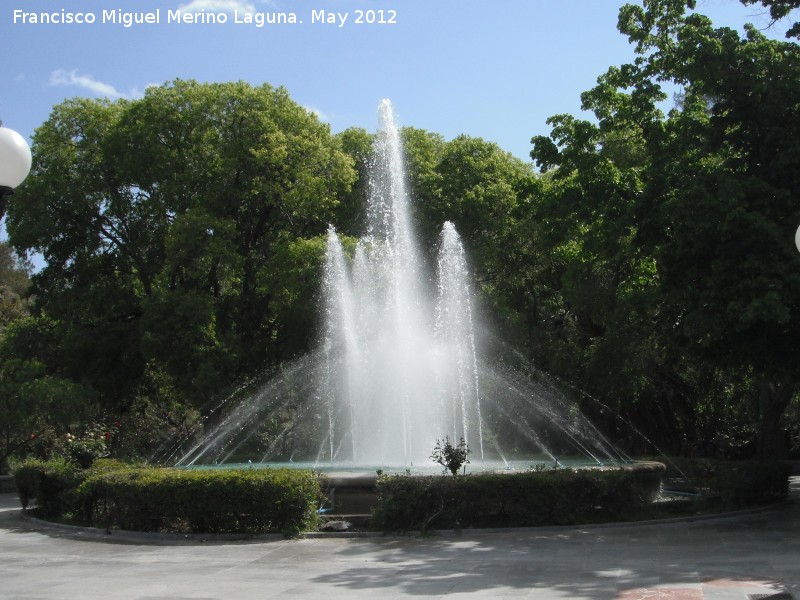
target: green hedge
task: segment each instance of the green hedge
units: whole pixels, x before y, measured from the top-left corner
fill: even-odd
[[[666,484],[667,490],[677,481],[679,486],[685,486],[699,495],[695,497],[694,504],[700,509],[732,509],[776,503],[788,497],[790,468],[789,464],[777,462],[731,461],[703,458],[671,458],[667,463]]]
[[[310,470],[278,469],[185,470],[124,465],[102,459],[85,471],[69,461],[59,459],[50,461],[27,461],[15,470],[15,480],[23,508],[36,499],[36,513],[42,517],[70,520],[100,527],[135,530],[216,533],[252,533],[279,532],[289,534],[316,528],[322,494],[317,476]],[[650,502],[662,475],[657,468],[630,470],[562,470],[513,474],[480,474],[464,476],[381,476],[377,483],[378,501],[372,516],[371,528],[385,531],[562,525],[629,519],[652,516]],[[693,465],[703,494],[688,505],[686,511],[744,507],[779,501],[787,497],[789,468],[784,464],[702,462]]]
[[[780,501],[788,497],[790,468],[788,464],[778,463],[744,462],[739,463],[717,462],[711,467],[707,479],[708,488],[705,493],[708,502],[732,508],[762,505]]]
[[[381,477],[378,482],[378,503],[372,514],[372,528],[386,531],[466,528],[481,527],[508,527],[575,524],[624,518],[649,503],[660,485],[661,469],[655,467],[642,470],[561,470],[512,474],[480,474],[456,477],[434,476],[421,477],[395,476]]]
[[[38,514],[47,518],[51,517],[55,518],[72,511],[76,502],[76,491],[86,474],[76,463],[60,458],[47,461],[32,459],[25,462],[16,469],[14,473],[15,482],[22,507],[27,509],[35,498]]]
[[[221,533],[250,533],[279,532],[289,534],[314,528],[317,523],[317,510],[320,500],[320,486],[315,473],[305,470],[273,469],[186,470],[155,468],[139,468],[89,475],[78,488],[81,518],[101,526],[144,531],[175,531]]]
[[[62,472],[46,466],[25,464],[17,472],[17,482],[24,507],[33,497],[37,498],[37,514],[47,517],[68,518],[93,526],[141,531],[163,531],[217,533],[254,533],[276,532],[291,534],[315,528],[317,524],[317,509],[322,498],[318,477],[310,470],[284,469],[235,469],[191,470],[149,467],[135,467],[113,464],[101,460],[75,478],[53,476],[52,472]]]

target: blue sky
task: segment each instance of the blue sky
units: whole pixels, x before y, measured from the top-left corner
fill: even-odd
[[[560,112],[579,113],[579,93],[592,87],[597,77],[610,66],[633,60],[632,48],[616,30],[617,11],[623,0],[310,0],[3,0],[0,9],[0,37],[4,47],[0,68],[0,120],[27,138],[47,119],[53,105],[71,96],[136,98],[148,86],[179,78],[213,81],[244,80],[254,84],[284,85],[296,101],[319,114],[336,132],[353,125],[375,130],[377,105],[381,98],[391,98],[401,124],[436,131],[449,139],[462,133],[486,138],[527,161],[531,136],[548,133],[547,117]],[[763,28],[769,23],[761,7],[744,7],[736,0],[699,0],[698,10],[712,17],[716,25],[739,27],[748,20]],[[38,24],[14,22],[14,12],[91,12],[97,17],[94,24]],[[234,9],[259,13],[294,12],[302,23],[258,26],[233,23]],[[161,23],[130,26],[101,22],[103,10],[143,13],[161,8]],[[166,23],[168,9],[227,13],[227,24]],[[344,26],[310,23],[312,12],[322,10],[350,14]],[[358,11],[383,11],[387,20],[394,12],[396,24],[355,24]]]

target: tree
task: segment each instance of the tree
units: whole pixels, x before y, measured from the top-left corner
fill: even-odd
[[[627,5],[620,10],[619,28],[636,46],[636,62],[609,70],[583,98],[585,107],[594,111],[598,123],[556,117],[551,138],[535,138],[532,155],[543,168],[557,167],[561,180],[573,176],[583,181],[593,172],[606,182],[631,181],[627,208],[612,229],[629,228],[632,254],[653,262],[656,310],[653,314],[662,346],[678,346],[682,355],[734,374],[735,379],[752,381],[760,397],[759,456],[765,458],[780,455],[780,416],[797,391],[799,376],[796,359],[800,334],[800,258],[791,243],[791,232],[800,218],[797,199],[800,194],[800,146],[797,141],[800,88],[800,51],[795,44],[768,40],[748,25],[744,39],[731,29],[714,29],[706,16],[684,13],[685,3],[677,0],[648,0],[643,6]],[[667,116],[660,113],[659,104],[666,98],[660,86],[667,81],[682,87],[677,103]],[[604,206],[615,195],[601,192],[592,202]],[[576,203],[580,211],[589,204],[584,197]],[[614,256],[613,247],[602,252],[602,256]]]
[[[30,274],[33,268],[29,260],[21,259],[15,255],[12,248],[6,242],[0,242],[0,336],[10,324],[28,315],[28,304],[27,293],[30,287]]]
[[[0,357],[0,441],[0,473],[6,473],[8,458],[30,441],[30,435],[33,430],[31,420],[31,411],[25,411],[26,403],[20,398],[19,389],[14,389],[14,381],[20,378],[13,372],[22,369],[18,362],[14,365],[6,364]],[[21,259],[14,254],[13,249],[4,241],[0,246],[0,346],[3,339],[13,334],[16,324],[26,319],[29,315],[29,301],[26,297],[30,284],[29,276],[32,268],[29,261]]]
[[[291,322],[295,315],[313,312],[315,290],[308,278],[283,279],[283,270],[296,268],[296,259],[312,270],[321,266],[322,254],[295,253],[306,241],[317,250],[338,205],[356,179],[353,164],[325,124],[290,99],[285,89],[236,83],[216,84],[179,81],[148,89],[143,98],[135,101],[69,100],[57,106],[33,137],[34,171],[17,192],[7,213],[10,242],[18,249],[40,251],[47,266],[33,278],[37,311],[54,319],[62,329],[66,360],[65,373],[75,381],[84,381],[98,391],[103,406],[124,406],[134,397],[147,364],[164,365],[183,396],[200,406],[242,374],[288,357],[308,345],[310,321]]]
[[[349,128],[336,135],[337,141],[341,144],[343,151],[352,159],[357,175],[356,180],[350,191],[344,196],[336,209],[335,221],[338,231],[347,235],[358,236],[362,234],[366,221],[366,202],[368,195],[369,171],[372,158],[372,147],[375,136],[360,128]]]
[[[93,399],[91,389],[56,373],[52,365],[60,364],[58,333],[54,322],[45,318],[28,317],[16,320],[4,330],[0,345],[0,472],[5,472],[8,458],[16,455],[24,456],[29,449],[35,446],[41,447],[54,444],[58,437],[69,431],[70,425],[88,414]]]
[[[533,172],[530,167],[495,144],[482,139],[463,135],[444,143],[434,137],[429,137],[425,143],[419,138],[410,147],[418,152],[415,162],[417,186],[415,190],[419,198],[417,210],[422,240],[431,248],[437,247],[442,224],[450,220],[455,226],[462,240],[470,261],[470,267],[483,297],[494,309],[506,315],[514,310],[507,304],[509,300],[505,284],[516,276],[510,268],[513,263],[510,256],[517,244],[515,226],[519,204],[535,185]]]
[[[800,0],[739,0],[746,5],[751,5],[759,3],[769,9],[770,15],[774,23],[783,19],[789,16],[793,10],[800,8]],[[786,33],[786,37],[796,37],[800,38],[800,22],[795,22]]]

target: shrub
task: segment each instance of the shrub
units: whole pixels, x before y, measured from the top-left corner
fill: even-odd
[[[708,483],[707,498],[710,502],[720,504],[725,507],[735,508],[760,505],[772,503],[785,499],[788,495],[788,480],[790,472],[790,467],[783,463],[767,463],[751,462],[729,463],[720,462],[715,464],[712,468]]]
[[[47,518],[71,519],[94,526],[142,531],[170,531],[216,533],[253,533],[276,532],[291,534],[317,527],[317,508],[322,496],[317,476],[310,470],[282,469],[189,470],[131,465],[108,459],[96,460],[90,469],[82,470],[73,462],[59,458],[48,461],[30,460],[20,465],[14,474],[22,506],[27,508],[35,497],[37,515]]]
[[[703,458],[674,458],[669,461],[667,476],[684,485],[688,485],[699,494],[695,499],[696,508],[700,510],[715,509],[731,509],[775,503],[788,497],[788,479],[791,468],[785,463],[767,463],[747,461],[725,461]]]
[[[67,434],[66,439],[66,451],[71,459],[84,469],[89,468],[96,460],[107,455],[107,440],[103,434],[92,431],[88,431],[81,437],[76,437],[71,434]]]
[[[378,481],[378,503],[372,514],[372,527],[386,531],[438,528],[504,527],[574,524],[624,518],[649,503],[660,482],[661,470],[654,468],[646,470],[559,470],[513,474],[480,474],[457,478],[441,477],[381,476]]]
[[[290,534],[316,527],[321,491],[316,475],[312,471],[288,469],[187,470],[149,467],[98,470],[87,476],[78,489],[81,518],[95,525],[142,531],[172,531],[222,533],[252,533],[275,532]]]
[[[462,466],[469,463],[468,456],[470,452],[463,437],[460,439],[460,443],[456,446],[451,443],[448,436],[443,440],[437,440],[436,445],[430,458],[438,464],[442,465],[446,470],[450,471],[453,476],[457,475]]]
[[[35,498],[37,514],[46,517],[59,517],[74,510],[76,500],[75,491],[85,474],[75,463],[62,458],[56,458],[48,461],[33,459],[24,462],[15,470],[14,477],[22,507],[27,509]]]

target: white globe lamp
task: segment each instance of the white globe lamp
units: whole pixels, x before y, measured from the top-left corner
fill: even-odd
[[[800,250],[800,227],[797,228],[795,235],[795,243],[798,250],[799,252]]]
[[[0,197],[13,194],[15,188],[19,186],[25,179],[30,171],[32,163],[31,151],[25,139],[15,131],[3,126],[0,121]]]

